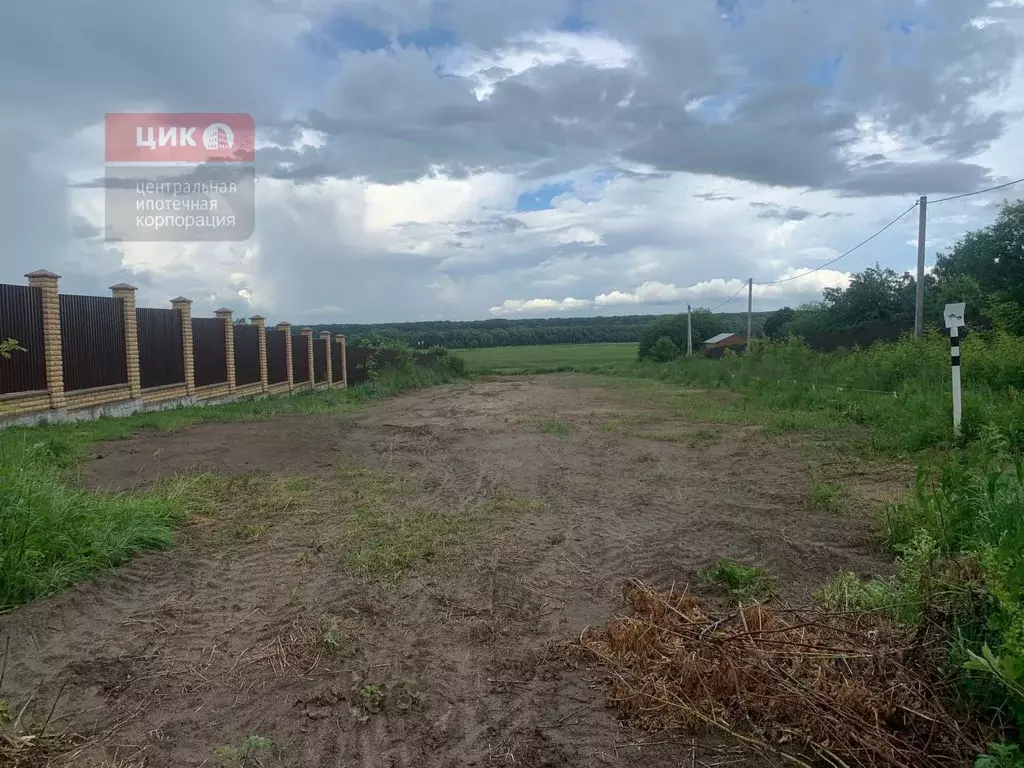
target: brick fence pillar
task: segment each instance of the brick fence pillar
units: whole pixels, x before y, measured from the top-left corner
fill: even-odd
[[[253,315],[250,320],[256,325],[258,332],[259,368],[260,372],[261,388],[264,393],[268,390],[269,373],[268,367],[266,337],[265,318],[259,315]]]
[[[346,343],[346,337],[340,334],[336,336],[336,341],[341,347],[340,362],[342,370],[342,381],[341,385],[343,388],[347,388],[347,366]]]
[[[291,324],[287,322],[283,321],[277,324],[277,329],[284,332],[285,336],[286,366],[288,388],[291,392],[295,387],[294,377],[294,369],[292,353],[292,343]]]
[[[320,337],[325,349],[326,357],[326,377],[327,387],[330,388],[333,386],[332,373],[331,335],[329,331],[322,331]]]
[[[225,339],[226,361],[228,392],[233,392],[236,387],[236,378],[234,354],[233,311],[225,308],[215,309],[215,316],[223,321],[225,325]]]
[[[314,352],[313,332],[311,328],[304,328],[300,330],[307,344],[308,360],[309,388],[313,389],[315,385],[314,370],[314,362],[313,358]]]
[[[60,275],[44,270],[36,270],[25,275],[30,287],[36,287],[41,290],[44,352],[46,381],[51,409],[62,408],[65,403],[62,356],[60,308],[58,285]]]
[[[194,353],[191,316],[191,310],[192,300],[182,297],[178,297],[171,300],[172,308],[178,311],[181,319],[181,325],[183,349],[183,360],[186,395],[192,395],[195,389]]]
[[[136,287],[124,283],[120,283],[110,287],[113,297],[122,299],[123,305],[123,320],[125,340],[127,376],[130,396],[133,400],[141,395],[140,356],[136,308]]]

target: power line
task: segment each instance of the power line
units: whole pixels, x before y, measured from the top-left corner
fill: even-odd
[[[714,312],[734,300],[748,285],[746,281],[744,281],[739,290],[731,297],[714,308],[708,311],[710,312]]]
[[[931,204],[940,203],[960,199],[1003,189],[1019,183],[1024,182],[1024,178],[986,189],[985,189],[944,198],[928,202]]]
[[[834,259],[806,272],[793,276],[773,281],[756,282],[755,284],[762,285],[770,285],[788,282],[794,280],[801,278],[825,268],[848,256],[870,242],[889,229],[917,207],[918,202],[915,202],[912,206],[898,216],[872,235],[849,250]]]

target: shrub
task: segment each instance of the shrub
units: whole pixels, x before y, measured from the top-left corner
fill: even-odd
[[[650,350],[649,357],[653,362],[668,362],[674,360],[680,356],[680,350],[669,336],[661,336],[655,343]]]

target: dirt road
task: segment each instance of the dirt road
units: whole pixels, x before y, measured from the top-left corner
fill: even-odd
[[[99,490],[143,487],[174,473],[201,471],[236,477],[221,508],[196,516],[173,551],[140,555],[128,566],[0,618],[11,649],[2,696],[42,720],[63,685],[54,718],[83,740],[58,764],[167,767],[232,765],[303,766],[696,766],[712,759],[675,740],[638,733],[618,724],[584,671],[568,665],[556,645],[619,611],[620,586],[628,578],[699,585],[698,571],[723,556],[766,565],[786,595],[803,597],[839,568],[865,574],[877,568],[864,522],[814,509],[809,500],[808,459],[800,436],[766,437],[758,427],[701,424],[659,413],[656,403],[582,375],[494,379],[426,390],[376,405],[363,413],[203,425],[174,434],[147,434],[102,446],[82,468],[85,485]]]

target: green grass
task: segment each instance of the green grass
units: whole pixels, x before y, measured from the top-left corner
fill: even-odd
[[[744,566],[723,557],[712,567],[702,572],[702,577],[710,583],[723,587],[728,594],[735,599],[742,600],[752,600],[765,597],[771,592],[771,586],[762,567],[754,566]]]
[[[372,471],[357,466],[340,469],[343,480],[339,499],[340,505],[352,511],[341,546],[343,566],[354,574],[394,587],[412,567],[450,566],[482,532],[488,522],[501,520],[539,508],[539,502],[523,499],[505,491],[496,491],[489,500],[474,508],[454,511],[415,506],[422,493],[419,477]]]
[[[561,439],[568,439],[571,432],[571,425],[566,420],[545,420],[540,423],[539,428],[542,433],[554,435]]]
[[[812,485],[810,493],[811,503],[816,506],[832,514],[841,515],[846,511],[848,502],[848,494],[842,484],[836,483],[819,482]]]
[[[282,486],[280,494],[267,494],[267,487],[240,489],[237,481],[205,476],[176,478],[143,492],[112,494],[92,493],[79,489],[71,476],[74,466],[96,442],[127,437],[140,429],[174,430],[203,422],[269,418],[277,415],[344,411],[358,408],[366,403],[411,388],[451,381],[443,372],[426,369],[386,375],[369,385],[206,407],[189,407],[116,419],[14,428],[0,431],[0,610],[44,596],[96,574],[100,570],[125,563],[137,551],[167,548],[173,544],[175,528],[195,511],[208,512],[219,506],[227,508],[242,497],[257,505],[272,498],[281,510],[300,489]],[[263,530],[242,524],[234,533],[244,539],[263,534]]]
[[[539,373],[569,371],[601,372],[620,364],[629,363],[636,359],[638,347],[637,343],[600,343],[596,344],[572,344],[517,346],[456,350],[466,360],[469,370],[476,373]]]

